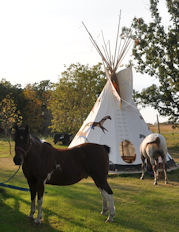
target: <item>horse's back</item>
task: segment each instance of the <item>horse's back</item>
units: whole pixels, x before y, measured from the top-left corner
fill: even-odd
[[[87,143],[86,144],[82,144],[69,149],[62,149],[58,150],[54,149],[58,152],[55,155],[55,159],[58,164],[59,164],[59,168],[53,172],[50,179],[46,182],[49,184],[62,185],[70,185],[79,182],[81,179],[86,178],[89,176],[93,176],[100,175],[105,173],[105,176],[107,176],[109,163],[108,153],[109,151],[109,147],[97,144],[93,144]]]
[[[145,138],[142,142],[140,146],[140,149],[141,153],[145,153],[146,148],[148,144],[156,143],[158,145],[158,149],[164,151],[165,155],[167,152],[167,147],[165,137],[160,134],[156,133],[152,133],[150,134],[146,137]]]
[[[91,175],[94,173],[99,172],[99,170],[103,170],[105,173],[106,174],[108,173],[109,165],[109,155],[110,149],[108,146],[104,145],[97,144],[93,143],[87,143],[80,145],[79,148],[80,151],[82,156],[84,157],[83,164],[85,167],[89,175]]]

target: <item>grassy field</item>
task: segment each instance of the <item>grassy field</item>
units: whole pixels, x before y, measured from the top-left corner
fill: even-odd
[[[27,218],[30,208],[30,194],[26,192],[0,187],[0,231],[5,232],[60,232],[134,232],[178,232],[179,224],[179,169],[168,173],[169,184],[165,186],[163,176],[158,186],[153,186],[153,178],[147,175],[144,181],[139,180],[139,174],[131,175],[109,176],[109,182],[113,190],[116,210],[116,215],[113,223],[104,223],[106,218],[100,215],[101,205],[101,197],[92,180],[89,178],[75,185],[62,187],[58,186],[46,186],[46,194],[44,195],[43,214],[42,225],[36,226]],[[4,140],[0,140],[0,182],[6,180],[18,168],[13,164],[12,157],[8,155],[9,151],[8,143]],[[174,157],[175,161],[179,164],[179,151],[178,147],[179,135],[179,130],[173,130],[167,126],[162,126],[161,132],[166,138],[170,154]],[[10,184],[28,188],[28,186],[21,170],[14,179],[10,181]],[[150,128],[155,132],[155,127]]]

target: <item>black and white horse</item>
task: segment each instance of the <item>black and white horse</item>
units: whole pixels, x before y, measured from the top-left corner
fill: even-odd
[[[60,185],[61,186],[74,184],[78,182],[82,179],[91,176],[95,183],[101,193],[103,202],[102,214],[107,215],[109,209],[109,214],[107,221],[112,222],[115,212],[113,197],[113,193],[107,181],[108,174],[109,160],[108,154],[110,150],[109,146],[90,143],[86,143],[69,149],[56,149],[50,144],[45,142],[43,143],[36,138],[30,135],[28,127],[24,128],[20,128],[16,127],[15,138],[15,152],[14,163],[17,165],[22,165],[23,172],[29,185],[31,194],[31,209],[29,217],[32,218],[35,212],[35,207],[36,195],[38,195],[38,214],[35,223],[41,223],[42,211],[42,205],[44,190],[44,184]]]

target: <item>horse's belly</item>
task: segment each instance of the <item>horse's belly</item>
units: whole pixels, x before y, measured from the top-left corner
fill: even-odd
[[[80,181],[81,179],[86,178],[87,178],[87,175],[83,174],[75,173],[64,173],[60,171],[55,170],[53,173],[49,174],[49,175],[46,180],[46,184],[57,185],[71,185],[76,183]]]

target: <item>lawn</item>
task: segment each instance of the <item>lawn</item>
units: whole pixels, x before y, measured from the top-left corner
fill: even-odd
[[[0,187],[0,231],[5,232],[31,232],[35,231],[42,232],[106,232],[156,232],[178,232],[179,224],[179,169],[168,173],[169,185],[164,185],[163,175],[158,186],[154,186],[152,177],[147,175],[144,181],[139,180],[140,174],[130,175],[109,176],[109,182],[113,190],[116,210],[115,219],[113,223],[104,223],[106,217],[100,215],[101,207],[101,197],[91,178],[86,179],[75,185],[62,187],[60,186],[52,186],[46,185],[46,193],[44,196],[42,225],[37,226],[27,218],[30,210],[30,194],[26,192]],[[6,180],[9,176],[13,174],[17,167],[13,164],[12,157],[8,155],[9,149],[6,141],[0,140],[0,182]],[[173,131],[168,129],[160,133],[165,133],[170,154],[175,156],[175,160],[179,163],[179,152],[177,143],[179,134],[177,130]],[[15,178],[10,181],[10,184],[28,188],[28,186],[21,170]]]

